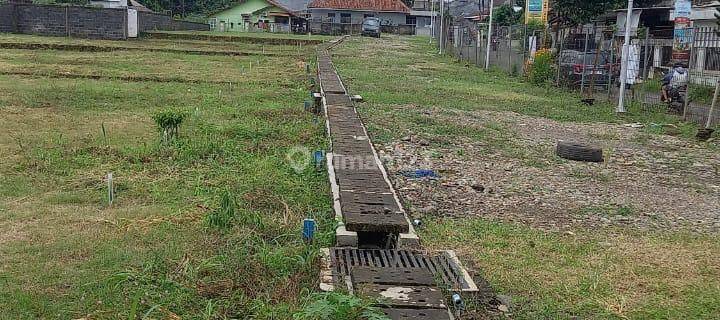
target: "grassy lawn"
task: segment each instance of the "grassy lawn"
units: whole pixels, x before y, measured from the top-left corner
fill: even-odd
[[[555,88],[538,88],[522,80],[453,62],[452,57],[438,56],[428,39],[387,36],[377,40],[368,38],[353,38],[334,50],[334,62],[352,94],[361,94],[366,101],[359,109],[376,143],[388,153],[397,152],[399,141],[408,141],[410,136],[428,139],[422,148],[430,153],[429,158],[441,158],[451,153],[461,159],[469,161],[489,155],[513,164],[513,170],[526,172],[547,172],[555,167],[577,165],[546,155],[548,150],[517,141],[534,141],[523,136],[525,131],[553,136],[550,130],[559,126],[566,137],[590,131],[598,140],[614,140],[616,143],[634,144],[651,150],[665,141],[688,146],[699,154],[717,154],[718,143],[695,143],[692,139],[697,127],[657,110],[643,110],[639,105],[630,106],[628,114],[618,117],[609,103],[589,107],[580,103],[579,96]],[[682,228],[674,231],[642,230],[630,227],[582,227],[582,220],[565,231],[546,231],[523,223],[481,218],[462,203],[448,204],[456,212],[467,212],[467,215],[453,218],[424,215],[425,228],[419,230],[424,245],[433,249],[453,249],[500,293],[513,297],[512,319],[716,319],[720,317],[720,237],[716,232],[698,234]],[[596,169],[581,169],[582,176],[587,171],[593,175],[581,177],[598,184],[613,183],[620,178],[600,166]],[[631,133],[614,136],[624,128],[621,124],[638,122],[646,126]],[[642,208],[618,207],[610,214],[619,216],[631,215]],[[689,164],[682,164],[687,170],[700,170],[689,165],[697,161],[702,164],[706,159],[688,154]],[[548,181],[519,181],[541,191]],[[702,194],[716,193],[718,189],[700,182]],[[457,182],[441,180],[438,190],[449,188]],[[582,192],[583,190],[547,190],[547,194]],[[525,209],[530,216],[544,209],[539,205]],[[548,125],[548,128],[525,128],[530,123]],[[459,171],[470,171],[468,161],[459,166]],[[666,137],[669,127],[677,137]],[[411,207],[428,205],[424,203],[407,203]],[[633,140],[616,142],[630,135]],[[561,212],[566,204],[556,203]],[[613,130],[603,131],[596,128],[610,127]],[[658,164],[648,163],[649,170]],[[401,147],[413,142],[400,142]],[[526,161],[516,166],[516,160]]]
[[[125,41],[101,40],[93,40],[77,38],[59,37],[41,36],[18,34],[4,34],[0,33],[0,45],[7,43],[45,44],[50,45],[72,45],[101,46],[107,48],[115,48],[119,49],[126,48],[138,49],[149,48],[147,49],[155,48],[185,50],[230,51],[240,51],[250,53],[275,53],[305,55],[312,53],[315,47],[311,46],[281,45],[267,45],[260,43],[247,43],[227,41],[186,40],[164,39],[150,39],[142,38],[132,39]]]
[[[229,37],[252,38],[284,39],[315,40],[327,41],[333,39],[334,36],[319,35],[299,34],[274,33],[264,32],[230,32],[208,31],[194,31],[190,32],[186,31],[159,31],[155,33],[182,34],[224,36]]]
[[[249,84],[269,83],[283,89],[291,89],[297,86],[297,73],[304,68],[304,62],[308,60],[307,56],[300,56],[293,58],[269,56],[218,56],[191,55],[179,53],[130,51],[119,54],[115,52],[83,52],[48,50],[35,50],[8,49],[0,51],[0,72],[8,73],[19,72],[29,72],[42,75],[91,75],[113,77],[126,77],[149,76],[161,79],[177,79],[191,81],[227,82]]]
[[[302,102],[308,95],[303,58],[254,57],[259,64],[249,71],[250,58],[128,52],[124,54],[15,50],[2,50],[2,70],[174,76],[197,79],[217,78],[234,80],[234,85],[110,81],[0,75],[0,253],[0,319],[107,319],[164,318],[211,319],[234,318],[288,319],[316,284],[318,247],[331,245],[333,226],[326,175],[309,169],[297,173],[285,157],[298,146],[313,150],[325,147],[324,128],[303,111]],[[173,107],[189,113],[177,139],[168,145],[160,144],[160,135],[151,117],[155,112]],[[299,235],[303,217],[317,218],[320,228],[317,243],[305,245]],[[105,174],[114,174],[117,201],[110,207],[106,204]],[[229,228],[208,224],[208,217],[235,212]],[[220,205],[225,194],[236,201],[236,205]]]

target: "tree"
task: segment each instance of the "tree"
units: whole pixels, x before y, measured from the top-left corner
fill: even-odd
[[[716,11],[714,15],[715,15],[717,28],[716,33],[719,37],[720,35],[720,7],[716,7],[715,9]]]
[[[556,18],[561,24],[570,25],[586,23],[599,16],[611,10],[627,7],[627,0],[595,0],[591,1],[585,0],[555,0],[551,2]],[[635,7],[643,7],[655,4],[659,4],[662,0],[635,0]]]
[[[495,9],[494,16],[495,22],[499,25],[506,26],[518,24],[522,18],[522,11],[516,12],[514,11],[513,7],[507,4],[505,4]]]

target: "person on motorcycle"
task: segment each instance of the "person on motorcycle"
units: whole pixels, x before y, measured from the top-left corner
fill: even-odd
[[[673,89],[678,89],[683,87],[687,85],[688,79],[688,74],[687,70],[682,63],[676,63],[670,71],[663,77],[662,82],[662,95],[661,100],[664,102],[669,100],[673,97],[669,97],[669,93]]]

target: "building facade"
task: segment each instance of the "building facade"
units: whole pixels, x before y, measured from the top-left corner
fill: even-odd
[[[312,0],[308,6],[311,21],[320,22],[346,24],[361,24],[364,18],[371,17],[375,17],[380,19],[382,25],[391,26],[414,24],[414,20],[409,15],[411,10],[401,0],[373,0],[363,1],[341,0]]]
[[[304,7],[296,5],[298,1],[283,1],[285,2],[270,0],[247,0],[228,8],[217,12],[210,15],[208,21],[212,30],[226,32],[241,32],[256,31],[279,32],[289,32],[295,30],[303,25],[305,20],[303,16]]]

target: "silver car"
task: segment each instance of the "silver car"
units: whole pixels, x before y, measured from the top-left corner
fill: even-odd
[[[373,17],[368,17],[363,20],[361,32],[363,36],[370,36],[379,38],[381,33],[381,28],[380,19]]]

